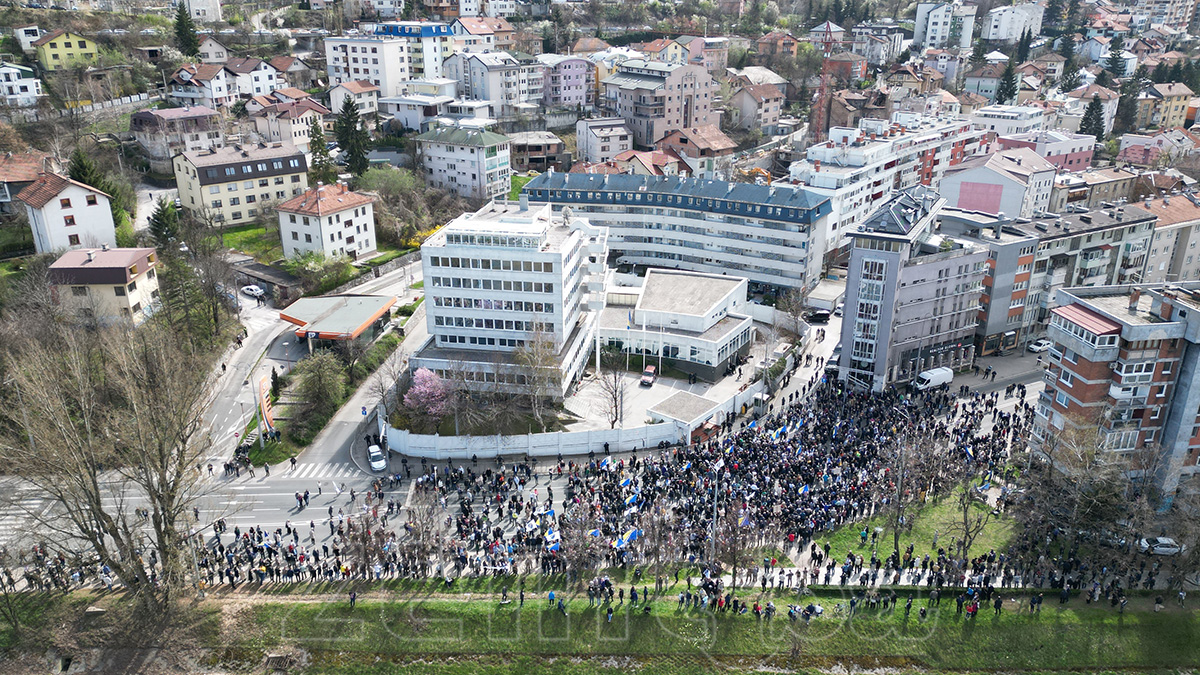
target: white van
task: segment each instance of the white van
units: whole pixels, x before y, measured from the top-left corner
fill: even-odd
[[[912,388],[919,391],[935,388],[952,381],[954,374],[953,370],[948,367],[939,367],[919,373],[915,379],[911,383]]]

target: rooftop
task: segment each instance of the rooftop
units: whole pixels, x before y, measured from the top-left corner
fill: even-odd
[[[17,199],[38,210],[43,207],[68,187],[72,185],[79,187],[87,191],[96,193],[111,198],[111,196],[95,188],[71,179],[66,176],[55,173],[40,173],[35,181],[27,186],[16,195]]]
[[[288,157],[302,157],[303,153],[295,147],[277,143],[270,145],[265,144],[251,145],[238,145],[200,150],[188,151],[181,154],[196,167],[216,166],[241,162],[248,159],[255,160],[270,159]]]
[[[1097,335],[1119,333],[1121,328],[1120,324],[1092,310],[1077,304],[1072,304],[1054,308],[1052,312],[1072,322]]]
[[[280,318],[303,328],[295,332],[298,336],[313,333],[320,339],[355,339],[376,320],[382,317],[398,301],[395,296],[351,295],[302,297],[280,312]]]
[[[1041,218],[1012,220],[1004,226],[1037,237],[1044,241],[1077,236],[1091,232],[1153,221],[1157,218],[1154,214],[1131,204],[1105,209],[1092,209],[1085,213],[1052,214]],[[1019,222],[1025,220],[1029,222]]]
[[[668,270],[652,269],[647,272],[637,310],[674,313],[692,316],[706,316],[713,307],[738,288],[745,280],[739,277]]]
[[[472,146],[485,147],[509,142],[508,136],[484,130],[459,127],[437,127],[417,136],[413,139],[419,142],[441,143],[449,145]]]
[[[92,285],[97,284],[124,284],[152,267],[157,253],[154,248],[112,248],[102,247],[70,250],[64,253],[49,267],[48,276],[51,283],[58,284]],[[132,274],[132,268],[146,260],[145,266],[137,268],[137,274]]]
[[[47,153],[34,152],[30,153],[6,153],[0,154],[0,183],[12,183],[31,182],[37,179],[38,175],[45,169],[46,160],[52,157]]]
[[[344,211],[373,203],[377,199],[371,195],[350,191],[345,183],[338,183],[334,185],[318,185],[280,204],[277,210],[286,212],[319,217]]]
[[[646,411],[652,417],[677,421],[690,426],[703,421],[709,417],[720,404],[714,400],[684,391],[679,391]]]
[[[509,140],[515,145],[523,145],[539,143],[562,143],[561,139],[553,133],[548,131],[528,131],[526,132],[516,132],[509,135]]]
[[[1131,294],[1127,293],[1110,294],[1090,296],[1086,297],[1085,301],[1097,309],[1112,316],[1118,316],[1122,322],[1132,325],[1145,325],[1162,323],[1162,319],[1151,313],[1154,297],[1148,293],[1141,294],[1134,307],[1134,311],[1130,311]]]
[[[373,91],[377,93],[381,89],[368,80],[359,80],[357,81],[350,81],[342,83],[333,88],[341,88],[353,94],[368,93]]]

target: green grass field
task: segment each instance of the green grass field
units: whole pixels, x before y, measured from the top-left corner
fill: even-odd
[[[510,200],[518,200],[521,189],[534,178],[523,175],[518,175],[514,174],[511,178],[511,188],[509,196]]]
[[[246,224],[227,228],[222,231],[222,240],[225,247],[235,249],[253,257],[260,262],[267,263],[273,262],[283,257],[283,248],[277,231],[268,232],[266,227],[258,224]]]

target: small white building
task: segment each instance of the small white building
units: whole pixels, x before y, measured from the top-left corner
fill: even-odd
[[[222,21],[221,5],[220,0],[184,0],[187,4],[193,20],[198,23],[213,23]]]
[[[211,36],[205,36],[200,43],[199,56],[202,63],[209,64],[223,64],[230,59],[230,54],[227,48],[222,44]]]
[[[971,121],[975,128],[1000,136],[1027,133],[1040,130],[1045,127],[1045,110],[1039,107],[1006,105],[994,104],[975,110],[970,117]]]
[[[321,124],[330,111],[320,104],[307,98],[286,103],[280,103],[267,106],[253,115],[256,130],[269,142],[278,142],[295,147],[305,153],[309,153],[310,132],[314,121]]]
[[[3,94],[4,105],[15,107],[30,107],[36,105],[38,97],[44,96],[41,84],[41,80],[37,78],[32,68],[7,62],[0,62],[0,94]]]
[[[32,44],[42,36],[39,26],[31,24],[17,26],[12,28],[12,34],[20,44],[23,52],[28,53],[34,53],[37,48]]]
[[[674,270],[650,269],[641,288],[609,286],[605,307],[601,314],[598,336],[600,346],[615,352],[646,355],[646,364],[654,364],[653,357],[665,359],[674,367],[708,381],[719,379],[731,363],[747,353],[754,340],[755,331],[747,300],[748,279],[740,277]]]
[[[110,208],[110,195],[56,173],[40,173],[36,181],[26,187],[17,195],[17,199],[25,204],[27,217],[32,231],[37,253],[48,253],[60,250],[83,247],[116,246],[115,226]]]
[[[232,104],[238,95],[235,76],[221,64],[193,64],[184,64],[170,77],[168,99],[179,106],[202,106],[214,109],[221,109]]]
[[[328,258],[344,256],[354,259],[370,255],[376,251],[377,244],[373,211],[374,196],[350,191],[343,182],[333,185],[317,185],[278,206],[279,228],[285,256],[291,259],[314,251]]]
[[[371,119],[377,114],[379,107],[380,88],[367,80],[342,82],[329,90],[330,104],[330,109],[335,115],[340,112],[346,98],[351,98],[357,105],[360,116],[364,119]]]
[[[511,187],[510,144],[508,137],[484,129],[456,126],[436,128],[414,137],[417,144],[419,161],[428,185],[446,190],[470,199],[490,199],[508,194]]]
[[[633,148],[633,136],[623,118],[617,117],[582,119],[576,122],[576,135],[577,159],[582,162],[601,163],[610,161],[617,156]]]
[[[246,99],[256,96],[269,94],[274,91],[288,86],[286,76],[267,62],[253,57],[234,57],[225,62],[224,68],[233,75],[234,89],[236,96]]]

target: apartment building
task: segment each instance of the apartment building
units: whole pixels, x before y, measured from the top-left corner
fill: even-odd
[[[1179,83],[1153,83],[1146,86],[1139,94],[1137,100],[1137,124],[1139,128],[1157,128],[1164,129],[1183,126],[1188,118],[1189,104],[1194,94],[1186,85]]]
[[[362,119],[373,119],[379,109],[378,101],[380,94],[380,88],[369,81],[362,80],[360,81],[344,82],[331,88],[329,92],[330,111],[335,115],[340,112],[347,98],[354,101]]]
[[[1135,0],[1133,4],[1133,11],[1137,14],[1146,16],[1148,25],[1160,25],[1173,30],[1186,33],[1194,18],[1196,10],[1196,2],[1192,0]]]
[[[449,380],[492,390],[529,391],[531,371],[518,365],[516,355],[532,341],[550,345],[556,367],[538,376],[545,381],[545,396],[560,399],[582,375],[595,341],[598,315],[604,304],[604,285],[607,274],[607,229],[574,214],[554,215],[549,204],[531,204],[523,198],[520,203],[491,202],[476,212],[463,214],[432,234],[420,247],[426,297],[426,324],[430,339],[411,356],[411,368],[428,368]]]
[[[1060,112],[1060,126],[1068,126],[1067,117],[1071,118],[1070,128],[1077,130],[1087,107],[1095,97],[1101,100],[1106,135],[1112,132],[1120,96],[1117,92],[1093,83],[1072,91],[1067,94],[1068,107]]]
[[[712,106],[717,92],[715,80],[703,67],[689,65],[674,65],[631,59],[617,66],[616,72],[603,80],[603,99],[597,103],[605,112],[623,118],[632,133],[635,145],[647,149],[672,130],[687,127],[695,127],[718,124],[720,115]]]
[[[604,163],[633,148],[633,136],[622,117],[603,117],[601,118],[581,119],[576,122],[576,157],[580,162],[595,163]]]
[[[967,367],[974,361],[978,305],[988,254],[985,248],[937,232],[938,213],[946,203],[930,188],[916,185],[892,196],[852,231],[841,339],[843,349],[837,377],[853,388],[881,392],[890,385],[911,380],[924,370],[940,366]]]
[[[212,109],[220,109],[232,104],[239,97],[235,76],[221,64],[184,64],[169,79],[168,98],[175,104],[187,107],[200,106]]]
[[[544,79],[544,66],[539,63],[525,64],[507,52],[490,52],[486,53],[456,53],[447,58],[445,64],[446,77],[457,81],[457,95],[463,98],[491,102],[497,116],[508,116],[540,107],[545,94]]]
[[[1061,130],[1041,130],[1032,132],[1003,135],[996,139],[997,145],[1004,150],[1019,148],[1028,148],[1061,171],[1079,171],[1088,168],[1091,164],[1096,145],[1095,137],[1091,135],[1073,133]]]
[[[435,77],[443,76],[443,61],[454,52],[454,37],[449,25],[444,23],[413,21],[377,23],[375,29],[376,35],[396,37],[404,42],[404,54],[408,67],[408,79]]]
[[[971,121],[979,129],[985,130],[996,137],[1029,133],[1041,130],[1046,127],[1045,110],[1039,107],[1031,106],[999,105],[989,105],[974,111],[970,116]]]
[[[750,130],[762,130],[771,128],[778,122],[784,103],[783,93],[773,85],[748,85],[738,88],[731,97],[733,122],[738,127]]]
[[[447,24],[413,22],[376,23],[374,35],[332,36],[325,38],[326,69],[331,85],[354,81],[367,80],[379,88],[383,97],[403,95],[403,83],[409,80],[444,76],[443,63],[453,52],[453,37]]]
[[[54,71],[78,65],[93,65],[98,61],[99,47],[94,40],[62,29],[58,29],[42,36],[30,44],[36,49],[38,64],[42,71]]]
[[[552,54],[540,54],[535,59],[544,66],[543,104],[549,109],[573,108],[577,110],[581,108],[589,109],[595,105],[595,68],[592,62],[583,57]]]
[[[567,151],[564,141],[550,131],[529,131],[509,133],[512,169],[518,172],[532,171],[543,172],[551,168],[561,172],[571,167],[571,153]]]
[[[0,98],[6,106],[15,107],[29,107],[37,105],[38,98],[44,96],[41,80],[36,76],[32,68],[7,62],[0,61]]]
[[[377,244],[373,211],[374,196],[350,191],[343,182],[332,185],[316,185],[277,206],[279,229],[285,257],[292,258],[309,253],[317,253],[327,258],[342,256],[354,259],[367,256],[375,252]]]
[[[1075,209],[1096,208],[1130,200],[1138,175],[1136,170],[1121,167],[1080,171],[1075,173],[1060,173],[1056,178],[1052,189],[1049,211],[1056,213],[1065,213]]]
[[[173,157],[180,152],[225,146],[220,113],[205,106],[187,107],[137,111],[130,118],[130,131],[149,162],[152,171],[162,174],[171,174]]]
[[[610,230],[609,246],[618,264],[679,269],[711,274],[727,274],[746,277],[756,290],[810,289],[821,279],[824,220],[830,216],[830,200],[805,187],[757,185],[691,178],[612,174],[568,174],[550,171],[531,180],[523,190],[533,200],[550,202],[557,211],[565,207]]]
[[[214,23],[222,21],[221,4],[219,0],[179,0],[186,3],[189,11],[194,21],[198,23]]]
[[[423,170],[428,185],[449,191],[469,199],[489,199],[507,195],[511,188],[510,143],[508,137],[482,129],[462,126],[446,126],[432,129],[415,137],[418,161]]]
[[[67,251],[51,264],[47,272],[52,301],[67,312],[82,320],[107,325],[123,322],[139,325],[155,313],[160,306],[156,251],[152,248],[113,248],[103,246],[99,248],[86,248]]]
[[[504,18],[472,17],[459,17],[450,26],[452,33],[455,37],[455,44],[458,52],[478,53],[496,51],[506,51],[513,48],[514,29]]]
[[[863,118],[857,128],[835,127],[830,130],[827,142],[807,148],[806,158],[792,163],[789,170],[790,180],[830,199],[832,213],[826,222],[826,231],[821,238],[828,248],[819,253],[830,258],[846,253],[848,231],[887,200],[894,193],[920,184],[937,189],[947,170],[978,151],[984,132],[975,128],[969,120],[929,117],[913,113],[893,113],[891,120]]]
[[[308,188],[306,155],[295,146],[281,143],[238,145],[183,152],[174,159],[174,171],[182,207],[215,223],[241,224],[259,218],[269,206],[301,193]]]
[[[858,24],[851,30],[853,42],[851,49],[854,53],[864,56],[871,65],[885,65],[893,62],[903,49],[904,30],[900,25],[888,19],[877,22],[863,23]]]
[[[1035,37],[1040,36],[1045,8],[1041,5],[1032,2],[1024,4],[998,7],[991,10],[984,17],[980,38],[986,40],[1014,43],[1021,39],[1022,35],[1026,32]]]
[[[323,124],[325,118],[331,111],[308,97],[300,100],[266,106],[252,115],[257,133],[270,143],[278,142],[292,146],[306,154],[310,152],[310,134],[314,121],[319,125]]]
[[[32,232],[36,251],[41,254],[84,246],[95,247],[116,245],[115,226],[110,206],[110,196],[88,185],[78,182],[58,173],[39,173],[37,179],[21,190],[15,197],[24,204],[26,215]]]
[[[1058,431],[1077,428],[1096,431],[1111,461],[1125,464],[1129,472],[1150,472],[1154,484],[1168,497],[1178,490],[1195,491],[1200,451],[1200,382],[1197,378],[1200,349],[1196,336],[1200,326],[1200,284],[1190,282],[1181,284],[1063,289],[1052,315],[1046,335],[1053,343],[1044,375],[1045,387],[1038,400],[1031,444],[1043,453],[1059,452],[1055,438]]]
[[[933,48],[956,47],[969,50],[972,44],[975,19],[977,7],[970,5],[964,5],[959,2],[922,2],[917,4],[917,11],[914,22],[913,45],[918,47]]]
[[[1143,279],[1143,283],[1157,283],[1200,280],[1200,206],[1200,198],[1189,191],[1181,194],[1158,197],[1148,197],[1137,204],[1158,218]]]
[[[990,154],[971,157],[948,169],[940,184],[939,191],[949,207],[998,215],[1003,214],[1015,217],[1029,218],[1048,209],[1057,168],[1028,148],[1015,148]]]

